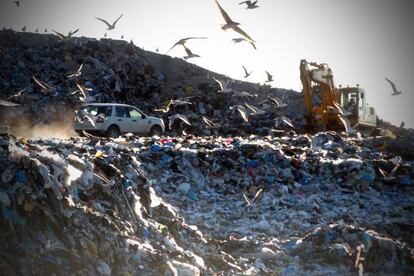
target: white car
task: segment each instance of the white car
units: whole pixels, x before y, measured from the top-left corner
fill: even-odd
[[[76,132],[80,133],[84,131],[92,133],[103,134],[112,137],[117,137],[122,133],[132,133],[142,135],[156,135],[161,136],[165,130],[165,126],[163,120],[159,118],[149,116],[145,114],[137,108],[131,105],[111,103],[93,103],[83,105],[76,113],[74,128]]]

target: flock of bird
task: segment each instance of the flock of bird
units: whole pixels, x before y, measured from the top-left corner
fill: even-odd
[[[244,31],[240,27],[240,23],[233,21],[227,12],[223,8],[217,0],[214,0],[225,22],[220,28],[225,31],[232,30],[243,37],[231,39],[234,43],[249,42],[256,51],[256,41]],[[236,97],[247,98],[254,97],[249,92],[240,92],[230,88],[231,82],[230,78],[226,81],[213,78],[218,84],[220,88],[216,93],[229,93]],[[238,111],[245,122],[249,121],[247,113],[258,115],[265,112],[247,103],[243,105],[237,105],[230,107],[230,110]],[[180,39],[165,53],[167,54],[177,46],[182,46],[187,55],[182,57],[186,60],[191,58],[200,57],[199,55],[192,52],[186,45],[189,40],[202,39],[207,39],[207,37],[188,37]],[[171,99],[165,107],[154,109],[154,111],[159,112],[168,113],[171,107],[175,106],[191,104],[190,102],[179,100],[175,100]],[[79,93],[81,101],[87,102],[90,98],[87,93],[92,90],[76,83],[78,89],[71,93],[74,94]],[[169,117],[169,124],[170,129],[176,120],[180,120],[189,126],[191,123],[185,115],[176,114]],[[43,93],[48,94],[54,90],[45,83],[33,76],[33,80],[40,88]],[[111,24],[106,20],[95,16],[95,18],[106,25],[108,31],[114,30],[118,21],[122,18],[123,13]],[[52,29],[53,32],[62,40],[69,38],[76,34],[79,30],[70,31],[65,35]],[[243,1],[238,5],[246,5],[246,9],[254,9],[258,8],[257,1]],[[287,107],[286,103],[279,99],[269,97],[267,100],[279,107]],[[203,120],[208,128],[212,128],[220,126],[204,115]],[[392,96],[403,94],[397,89],[395,83],[387,78],[384,79],[389,82],[393,91]],[[82,63],[77,71],[66,77],[70,78],[76,78],[81,76],[83,65]],[[264,83],[274,82],[273,77],[268,71],[265,71],[267,78]],[[244,72],[244,78],[248,78],[254,71],[248,71],[244,65],[242,65]],[[286,118],[279,118],[285,125],[292,126],[291,122]],[[12,2],[19,8],[21,4],[20,0]],[[26,32],[26,25],[21,29]],[[24,90],[18,92],[19,96]],[[103,37],[108,37],[106,32]],[[122,34],[121,39],[125,38]]]

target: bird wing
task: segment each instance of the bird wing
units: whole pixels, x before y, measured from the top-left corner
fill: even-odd
[[[218,2],[219,1],[215,0],[216,3],[223,17],[226,22],[226,23],[230,23],[233,22],[227,13],[221,6]]]
[[[96,126],[94,121],[90,116],[85,114],[83,117],[84,117],[90,122],[93,127],[95,127]]]
[[[184,43],[189,40],[194,39],[207,39],[207,37],[186,37],[188,38],[184,38],[179,41],[182,41]]]
[[[254,42],[251,42],[249,41],[252,46],[255,50],[257,50],[256,46]]]
[[[249,75],[246,68],[242,65],[243,68],[245,72],[245,76],[247,77]]]
[[[17,104],[9,101],[1,100],[0,101],[0,105],[2,106],[11,107],[15,107],[20,105],[21,104]]]
[[[80,74],[84,64],[83,62],[78,69],[77,72],[79,74]]]
[[[59,38],[64,39],[66,36],[61,33],[58,32],[52,29],[52,30]]]
[[[105,20],[97,17],[94,18],[104,23],[109,27],[113,27]]]
[[[49,91],[50,89],[50,87],[46,84],[43,82],[39,80],[34,76],[32,76],[33,79],[36,83],[37,84],[41,87],[41,89],[45,91]]]
[[[240,114],[245,122],[248,122],[248,117],[246,113],[246,109],[242,106],[237,106],[236,108],[237,110]]]
[[[246,38],[249,42],[254,43],[255,41],[245,32],[240,28],[237,26],[232,29],[236,32],[237,32]]]
[[[114,22],[113,25],[114,27],[115,25],[120,19],[123,15],[122,13]]]
[[[182,40],[181,40],[177,42],[166,52],[166,54],[170,52],[174,47],[182,43]]]
[[[213,78],[219,85],[222,91],[224,90],[224,86],[223,88],[224,85],[224,82],[215,78],[214,76]]]
[[[255,5],[257,5],[255,4],[259,1],[255,1],[250,4]]]
[[[245,4],[246,2],[246,4],[251,1],[242,1],[244,2],[240,2],[239,5]]]
[[[271,81],[273,77],[269,72],[265,71],[267,75],[268,81]]]
[[[79,31],[79,28],[77,29],[76,30],[72,32],[71,30],[68,35],[68,36],[72,36],[73,35]]]
[[[397,92],[397,89],[395,83],[390,80],[387,78],[384,79],[388,82],[389,82],[392,88],[395,93]]]
[[[182,45],[184,48],[188,56],[194,55],[193,54],[190,49],[186,47],[186,46],[182,44]]]

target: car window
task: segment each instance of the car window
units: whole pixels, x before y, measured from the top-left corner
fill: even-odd
[[[129,113],[131,118],[137,119],[141,119],[142,117],[141,113],[137,110],[133,108],[129,108]]]
[[[130,117],[130,113],[129,112],[128,107],[120,106],[116,106],[116,115],[117,117],[128,118]]]
[[[112,113],[112,107],[110,106],[98,106],[97,109],[97,113],[99,114],[103,114],[108,117],[110,117]]]

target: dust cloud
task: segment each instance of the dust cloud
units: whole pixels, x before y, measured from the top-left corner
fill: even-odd
[[[73,119],[74,117],[72,112],[66,112],[57,116],[53,121],[49,123],[45,122],[36,122],[36,118],[33,118],[33,116],[24,115],[17,113],[12,112],[3,117],[2,124],[8,125],[10,128],[10,134],[11,134],[17,137],[34,138],[69,138],[73,137],[78,136],[73,127]]]

